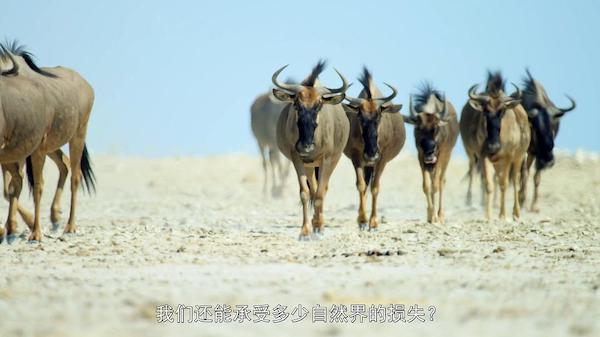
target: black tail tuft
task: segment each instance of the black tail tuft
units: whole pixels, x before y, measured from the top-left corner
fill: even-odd
[[[30,194],[33,194],[34,179],[33,172],[31,157],[32,156],[28,156],[26,159],[26,171]]]
[[[369,187],[371,184],[373,179],[374,167],[370,166],[368,166],[364,168],[364,176],[367,187]]]
[[[84,145],[81,161],[81,172],[83,177],[84,183],[82,186],[87,192],[91,194],[91,193],[97,191],[95,186],[96,180],[95,175],[92,168],[89,154],[86,145]]]

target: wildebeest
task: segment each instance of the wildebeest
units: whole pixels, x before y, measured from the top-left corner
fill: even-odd
[[[528,151],[527,163],[523,167],[521,181],[520,203],[524,206],[526,201],[527,187],[527,182],[530,168],[535,160],[534,193],[531,208],[532,211],[538,211],[538,191],[540,183],[542,170],[551,167],[554,163],[554,141],[558,133],[561,118],[568,112],[574,110],[576,106],[575,101],[567,95],[567,97],[571,102],[570,108],[558,108],[549,98],[544,88],[539,81],[535,80],[527,68],[526,72],[527,76],[523,79],[524,87],[522,98],[522,104],[528,115],[531,127],[531,140]]]
[[[516,219],[520,217],[520,210],[518,194],[521,168],[525,158],[530,139],[530,130],[526,112],[520,104],[521,91],[515,84],[517,91],[514,97],[506,95],[504,91],[505,84],[501,74],[497,73],[488,73],[487,89],[484,93],[476,94],[478,84],[473,85],[468,91],[469,99],[462,111],[460,125],[462,138],[469,158],[469,171],[472,172],[478,162],[483,171],[484,183],[486,194],[486,219],[491,220],[492,197],[494,186],[494,169],[497,176],[501,192],[500,213],[500,219],[506,219],[505,194],[510,178],[512,178],[514,193],[513,218]]]
[[[303,222],[300,234],[300,239],[307,239],[312,232],[321,233],[324,225],[323,214],[323,201],[328,188],[329,179],[341,156],[349,135],[349,122],[340,103],[344,100],[348,84],[342,74],[335,70],[342,81],[342,87],[335,89],[326,88],[318,83],[318,76],[324,70],[325,62],[320,60],[305,80],[299,84],[286,84],[279,81],[278,76],[287,66],[282,67],[272,75],[272,81],[275,86],[273,93],[277,99],[288,103],[282,112],[278,122],[277,133],[278,146],[280,150],[293,164],[297,174],[303,211]],[[314,212],[311,226],[309,221],[309,202],[314,203]]]
[[[403,120],[414,125],[414,131],[415,143],[418,150],[418,156],[423,178],[423,190],[425,194],[427,203],[427,221],[431,223],[438,221],[444,224],[445,218],[443,207],[443,193],[445,182],[445,174],[459,131],[459,127],[456,112],[452,104],[438,91],[433,88],[430,83],[426,83],[415,96],[415,104],[413,104],[413,97],[410,98],[410,116],[405,116]],[[435,202],[435,195],[439,191],[438,211],[436,215]]]
[[[377,199],[380,188],[380,179],[387,163],[399,153],[405,143],[405,129],[402,116],[398,113],[403,105],[394,105],[391,100],[397,95],[397,89],[386,83],[393,92],[385,98],[376,86],[368,69],[365,67],[359,81],[364,87],[357,98],[345,97],[350,102],[343,105],[350,122],[350,136],[343,152],[352,162],[356,175],[356,185],[359,192],[359,207],[357,221],[361,230],[367,229],[367,217],[365,208],[367,187],[371,186],[372,203],[371,214],[368,225],[370,231],[378,228],[377,211]]]
[[[39,220],[40,206],[43,184],[43,167],[46,156],[59,149],[64,144],[69,143],[69,152],[71,171],[71,202],[69,219],[65,228],[65,233],[72,233],[76,231],[75,214],[77,199],[77,191],[82,177],[88,190],[94,189],[94,177],[88,152],[85,143],[88,123],[94,99],[93,88],[75,71],[64,67],[40,68],[33,62],[31,55],[16,43],[1,46],[4,54],[12,60],[13,67],[10,71],[10,80],[16,83],[28,83],[22,88],[9,90],[16,100],[21,100],[20,109],[27,111],[19,118],[28,118],[22,123],[6,123],[7,126],[21,125],[22,127],[4,131],[6,144],[6,135],[28,133],[29,139],[20,139],[21,143],[33,142],[36,146],[27,159],[28,168],[27,173],[29,182],[33,186],[34,212],[34,227],[28,240],[38,241],[42,238]],[[2,163],[12,163],[11,167],[7,167],[11,175],[11,185],[20,179],[12,179],[20,176],[18,162],[23,158],[14,158],[11,160],[3,160]],[[14,84],[6,88],[15,88],[18,84]],[[19,197],[11,195],[11,205],[13,198]],[[15,138],[10,142],[17,142]]]
[[[264,175],[263,186],[263,193],[266,193],[268,182],[268,168],[270,163],[271,172],[272,196],[280,196],[283,189],[285,180],[288,174],[289,164],[286,159],[285,168],[281,161],[281,156],[277,144],[277,123],[282,110],[286,104],[276,99],[273,95],[271,91],[257,97],[251,107],[251,128],[258,145],[261,156]],[[285,82],[290,85],[293,81],[289,80]]]

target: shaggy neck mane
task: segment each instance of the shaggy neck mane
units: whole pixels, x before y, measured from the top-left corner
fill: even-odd
[[[57,78],[57,76],[53,74],[43,70],[37,66],[33,60],[34,56],[33,54],[26,50],[24,45],[20,45],[16,39],[12,41],[7,41],[4,43],[0,43],[0,58],[4,58],[8,57],[8,53],[22,57],[26,64],[35,72],[44,76],[52,78]]]

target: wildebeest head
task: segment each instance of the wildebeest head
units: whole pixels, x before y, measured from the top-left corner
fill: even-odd
[[[318,77],[325,67],[325,62],[321,60],[317,64],[312,70],[310,75],[300,84],[288,84],[280,82],[277,77],[287,66],[282,67],[273,74],[272,81],[275,86],[273,93],[275,97],[281,101],[291,103],[296,116],[299,138],[295,146],[295,148],[300,156],[308,156],[315,150],[315,130],[317,129],[319,120],[319,113],[325,103],[333,105],[341,103],[345,97],[345,92],[348,87],[348,83],[342,74],[336,70],[336,72],[343,82],[340,88],[333,89],[322,87],[318,85]]]
[[[429,83],[426,83],[415,97],[416,104],[413,104],[413,96],[411,95],[409,104],[410,112],[410,116],[404,116],[404,120],[408,123],[413,124],[415,128],[415,139],[417,148],[419,152],[423,157],[423,162],[427,168],[432,168],[437,162],[439,152],[438,145],[440,141],[439,136],[439,132],[440,128],[447,124],[449,118],[448,107],[448,103],[441,93],[433,88]]]
[[[472,108],[483,113],[485,117],[485,121],[487,134],[482,150],[485,155],[492,156],[499,152],[501,146],[500,141],[501,121],[507,109],[512,109],[519,105],[521,101],[521,90],[512,82],[517,91],[513,96],[507,96],[504,92],[504,81],[499,73],[488,73],[488,78],[486,92],[477,94],[478,83],[474,85],[468,90],[469,98],[469,103]]]
[[[534,146],[534,153],[536,157],[536,165],[538,169],[541,169],[552,166],[554,162],[554,156],[553,152],[554,144],[554,140],[558,131],[560,120],[564,114],[575,109],[576,105],[575,101],[567,95],[567,97],[571,102],[571,107],[567,108],[559,108],[549,99],[543,86],[536,80],[532,76],[528,69],[526,70],[527,76],[524,80],[524,89],[522,102],[523,106],[527,112],[532,128],[532,143]]]
[[[358,119],[364,147],[363,158],[368,164],[372,164],[378,161],[380,157],[378,142],[378,131],[381,118],[383,113],[398,113],[403,105],[395,105],[390,101],[397,95],[397,90],[392,86],[386,83],[383,83],[393,91],[389,96],[373,98],[372,87],[372,76],[366,67],[365,67],[359,81],[364,86],[361,95],[365,97],[358,98],[346,97],[349,103],[344,105],[345,112],[356,114]]]

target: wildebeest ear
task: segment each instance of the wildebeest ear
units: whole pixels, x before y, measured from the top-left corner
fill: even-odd
[[[403,114],[402,116],[404,121],[405,122],[409,124],[416,125],[416,120],[410,116],[409,116]]]
[[[507,110],[508,109],[512,109],[514,108],[521,103],[521,100],[519,99],[512,99],[510,100],[505,102],[504,104]]]
[[[345,93],[341,93],[343,94],[337,94],[332,96],[328,95],[323,95],[322,98],[323,103],[326,104],[334,105],[339,104],[345,99]]]
[[[471,98],[468,102],[469,105],[474,109],[478,111],[483,111],[483,108],[480,102],[472,99]]]
[[[344,108],[345,112],[352,114],[357,114],[359,109],[358,108],[348,104],[342,104],[343,108]]]
[[[275,88],[274,87],[273,92],[274,97],[281,101],[286,102],[290,102],[294,101],[295,97],[295,95],[287,93],[287,92]]]
[[[389,104],[391,105],[386,105],[382,106],[382,108],[381,112],[384,113],[397,113],[401,110],[402,106],[402,104]]]

